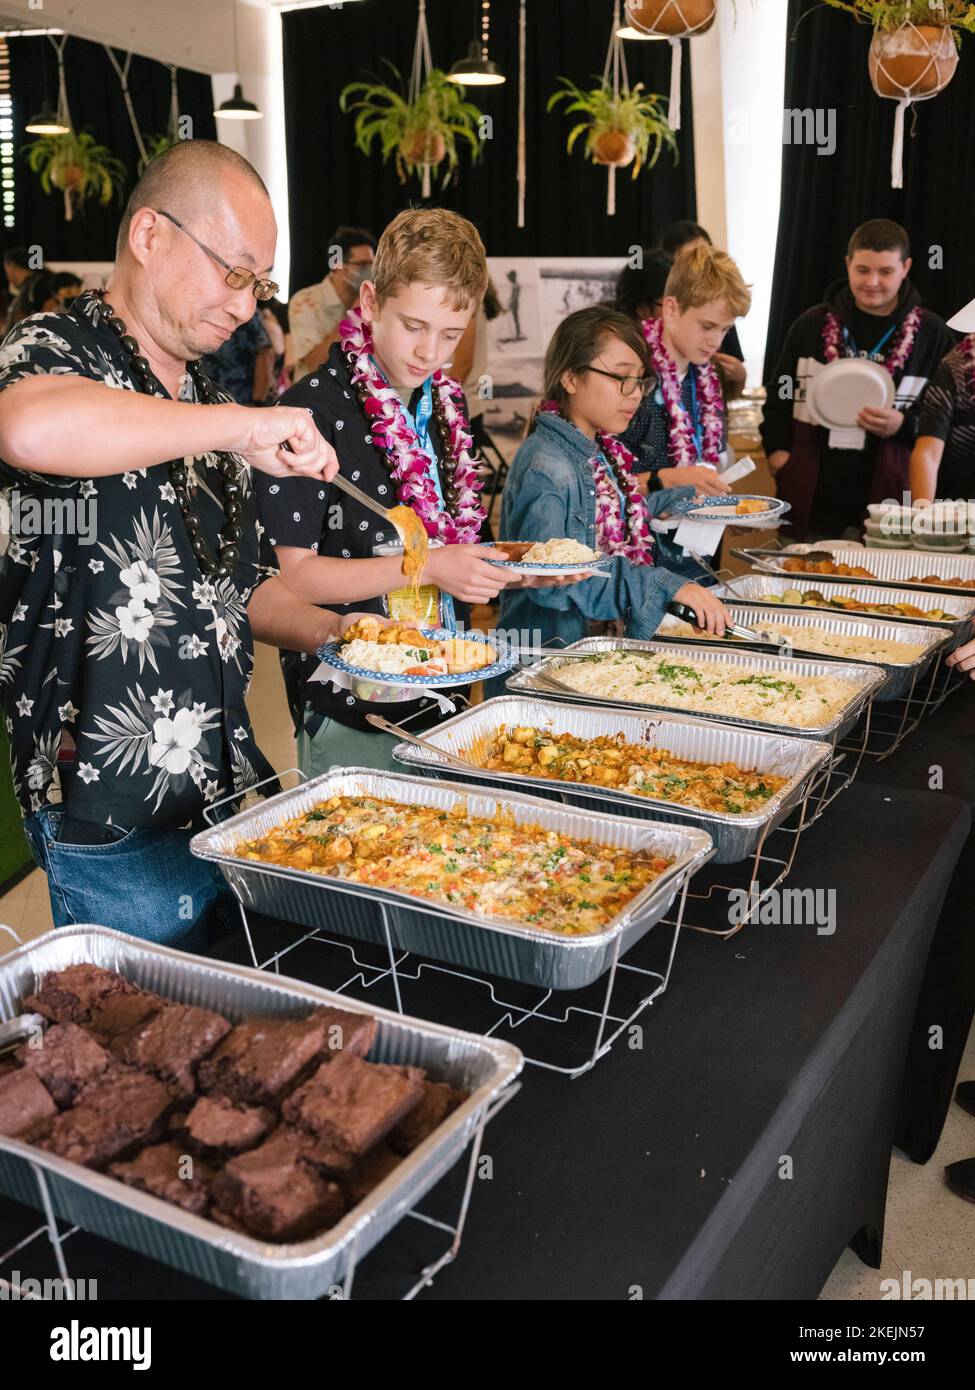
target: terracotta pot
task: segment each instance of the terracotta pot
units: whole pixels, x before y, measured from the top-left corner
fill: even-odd
[[[868,60],[869,75],[875,91],[881,96],[890,98],[915,97],[937,93],[946,86],[954,74],[958,60],[958,53],[952,33],[948,27],[928,25],[916,26],[906,24],[893,30],[876,32],[871,41]]]
[[[714,22],[716,11],[716,0],[626,0],[626,19],[639,29],[673,37],[706,32]]]
[[[50,175],[51,183],[56,187],[62,189],[73,189],[79,186],[83,177],[83,171],[77,164],[58,164],[51,165]]]
[[[636,152],[635,139],[623,132],[610,130],[597,137],[593,146],[593,161],[607,166],[623,167],[632,163]]]
[[[446,156],[446,144],[443,136],[438,132],[426,130],[419,130],[407,134],[400,145],[400,153],[407,164],[415,166],[438,166]]]

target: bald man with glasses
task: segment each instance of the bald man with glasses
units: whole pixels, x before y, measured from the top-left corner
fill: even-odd
[[[209,909],[226,902],[221,875],[189,854],[188,840],[209,806],[240,794],[272,771],[257,748],[245,706],[255,637],[292,650],[313,652],[352,621],[302,601],[284,584],[258,518],[250,470],[330,480],[338,466],[333,452],[304,408],[253,409],[233,403],[205,377],[198,359],[216,350],[276,289],[272,274],[277,229],[267,191],[253,168],[232,150],[215,142],[191,140],[151,161],[122,215],[115,269],[105,292],[80,294],[68,313],[34,315],[17,326],[0,346],[0,484],[6,546],[0,548],[0,688],[17,792],[32,853],[47,873],[55,925],[93,921],[164,943],[200,946]]]

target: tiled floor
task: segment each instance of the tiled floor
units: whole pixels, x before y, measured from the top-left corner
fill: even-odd
[[[943,1173],[945,1164],[975,1155],[975,1120],[953,1103],[937,1153],[925,1166],[917,1166],[895,1150],[891,1166],[883,1265],[879,1271],[866,1268],[849,1249],[842,1255],[820,1296],[826,1300],[876,1300],[882,1297],[881,1280],[891,1278],[901,1281],[906,1270],[913,1278],[950,1279],[975,1277],[975,1206],[969,1206],[946,1189]],[[260,745],[277,770],[295,766],[295,746],[276,652],[259,644],[255,675],[248,704]],[[52,927],[45,878],[36,869],[0,899],[0,923],[7,923],[24,941],[41,934]],[[975,1029],[959,1075],[975,1080]],[[13,946],[13,941],[0,930],[0,954]]]

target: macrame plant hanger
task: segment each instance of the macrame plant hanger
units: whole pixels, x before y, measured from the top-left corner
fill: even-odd
[[[613,18],[610,41],[603,76],[604,88],[611,85],[614,99],[619,98],[620,94],[628,95],[630,90],[623,41],[618,32],[621,26],[620,13],[620,0],[614,0]],[[610,164],[608,170],[607,215],[616,215],[616,164]]]
[[[682,39],[709,28],[714,21],[714,9],[696,24],[688,20],[680,0],[668,0],[662,8],[655,25],[649,25],[642,22],[633,8],[640,0],[626,0],[626,16],[629,23],[641,33],[666,37],[670,45],[672,54],[670,91],[667,120],[674,131],[681,130]]]
[[[69,35],[64,35],[59,42],[49,34],[49,40],[56,51],[58,71],[58,96],[57,115],[58,123],[74,131],[67,95],[64,61],[64,51]],[[65,221],[73,220],[73,202],[70,188],[64,188]]]
[[[140,159],[140,167],[144,167],[148,160],[148,155],[140,128],[136,118],[129,88],[128,81],[129,72],[133,55],[131,51],[125,53],[124,64],[120,64],[112,48],[107,44],[103,46],[115,70],[120,82],[125,106],[138,150]]]
[[[408,102],[411,108],[418,99],[425,80],[433,68],[432,56],[426,17],[426,0],[419,0],[418,21],[411,75],[408,92]],[[428,199],[431,195],[431,165],[422,164],[422,196]]]
[[[518,101],[517,170],[518,205],[517,218],[517,226],[522,229],[525,225],[527,174],[526,151],[526,38],[527,34],[526,11],[526,0],[520,0],[519,29],[519,76]]]
[[[928,100],[940,94],[953,76],[957,62],[957,51],[951,30],[946,26],[938,29],[938,39],[934,44],[909,17],[896,29],[889,32],[877,31],[872,38],[869,57],[869,73],[875,92],[882,97],[896,101],[891,159],[891,188],[903,188],[903,159],[905,118],[908,109],[918,102]],[[921,61],[924,65],[912,74],[912,80],[906,86],[895,71],[895,61],[903,61],[905,55]],[[909,33],[912,37],[910,54],[906,55],[903,45],[904,39]]]

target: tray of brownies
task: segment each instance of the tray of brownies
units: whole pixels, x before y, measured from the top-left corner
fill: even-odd
[[[517,1047],[380,1010],[369,1010],[302,982],[199,958],[94,926],[71,926],[49,934],[9,954],[0,966],[0,1193],[36,1207],[45,1187],[55,1215],[246,1298],[316,1298],[341,1283],[347,1274],[459,1159],[523,1064]]]

